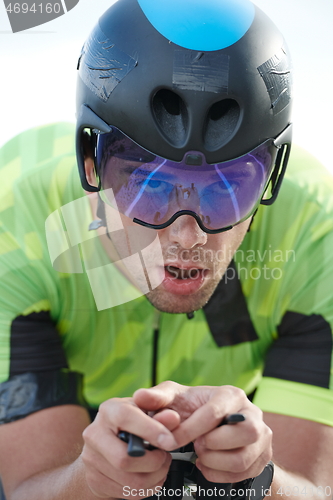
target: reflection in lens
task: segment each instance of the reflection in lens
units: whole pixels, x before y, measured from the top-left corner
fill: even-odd
[[[129,217],[157,227],[167,223],[176,214],[182,211],[191,211],[198,215],[207,229],[218,230],[235,225],[250,216],[256,208],[262,197],[274,166],[277,150],[272,140],[268,140],[250,153],[236,159],[213,165],[207,164],[201,152],[190,152],[202,156],[203,160],[201,167],[188,165],[184,161],[176,162],[159,157],[143,149],[115,128],[112,134],[101,134],[98,141],[97,156],[101,181],[103,189],[112,188],[119,211]]]
[[[227,189],[235,212],[235,220],[239,220],[241,219],[239,207],[235,194],[232,187],[226,178],[223,174],[218,168],[215,164],[215,169],[218,175],[219,175]]]

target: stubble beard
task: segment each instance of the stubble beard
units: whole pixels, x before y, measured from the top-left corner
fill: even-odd
[[[174,295],[164,289],[163,284],[146,294],[148,300],[158,311],[174,314],[195,312],[206,305],[212,296],[227,270],[233,258],[236,251],[242,242],[249,226],[250,221],[246,221],[241,229],[234,236],[232,240],[221,245],[219,249],[214,251],[201,249],[195,251],[199,251],[201,258],[197,260],[198,267],[210,269],[205,279],[203,286],[195,293],[188,295]],[[164,262],[168,262],[167,257],[168,248],[163,248]],[[191,261],[194,253],[188,250],[187,259]],[[175,261],[183,262],[179,257],[179,252],[175,252]],[[206,255],[210,255],[207,259]],[[224,257],[220,258],[221,254]]]
[[[202,308],[209,300],[213,294],[220,280],[213,279],[207,280],[202,288],[197,293],[186,296],[174,296],[162,289],[162,285],[145,295],[147,299],[158,311],[174,314],[194,312]]]
[[[209,269],[210,271],[207,277],[205,278],[203,286],[195,293],[188,295],[174,295],[163,288],[163,284],[159,286],[145,295],[147,299],[158,311],[174,314],[193,312],[199,310],[206,305],[216,289],[229,265],[232,259],[232,255],[226,262],[210,262]],[[206,267],[208,267],[202,260],[199,264]]]

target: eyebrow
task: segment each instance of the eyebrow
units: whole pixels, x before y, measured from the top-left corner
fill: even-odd
[[[183,184],[184,180],[180,178],[175,175],[168,173],[164,171],[156,171],[156,177],[154,171],[158,169],[158,167],[154,168],[156,169],[149,170],[143,167],[131,166],[132,165],[127,165],[119,169],[121,173],[126,174],[130,176],[134,174],[140,175],[144,177],[151,176],[151,179],[167,181],[174,183],[179,182]],[[235,169],[230,166],[226,169],[229,173],[226,173],[225,169],[221,168],[218,169],[221,173],[227,175],[229,180],[234,180],[242,178],[251,177],[253,174],[253,170],[248,168],[244,166],[239,170]],[[216,182],[221,179],[218,174],[216,170],[213,172],[209,171],[203,172],[207,174],[204,179],[205,184],[212,184]],[[197,178],[194,180],[196,184],[200,184],[200,178]]]
[[[248,177],[252,176],[253,172],[253,169],[256,173],[256,169],[251,168],[244,166],[238,169],[234,169],[236,168],[230,166],[226,169],[220,168],[217,169],[224,175],[228,175],[228,178],[235,179],[242,177]]]
[[[122,169],[122,172],[132,175],[134,173],[142,175],[146,177],[147,177],[153,173],[154,173],[154,170],[148,170],[140,167],[136,167],[126,166],[126,167]],[[161,177],[163,177],[163,180],[175,180],[178,178],[177,177],[171,174],[164,172],[157,171],[156,174]]]

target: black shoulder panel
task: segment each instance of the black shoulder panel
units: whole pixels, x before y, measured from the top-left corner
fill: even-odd
[[[332,349],[332,331],[330,325],[322,316],[313,314],[309,316],[294,312],[288,311],[284,316],[281,323],[278,328],[279,337],[270,348],[267,355],[265,369],[263,375],[267,377],[273,377],[317,386],[329,389]]]
[[[11,326],[10,349],[10,376],[32,372],[55,370],[68,367],[64,351],[61,342],[59,334],[48,312],[43,311],[38,313],[32,313],[27,316],[20,316],[14,319]]]
[[[0,384],[0,424],[12,422],[25,417],[34,412],[51,407],[69,404],[73,404],[87,407],[82,394],[82,381],[83,377],[80,373],[58,370],[56,371],[51,371],[32,373],[27,373],[13,376],[7,381]]]
[[[239,344],[245,342],[257,340],[258,337],[251,320],[247,307],[246,301],[242,291],[241,285],[234,262],[232,261],[227,271],[233,270],[233,273],[227,272],[220,282],[211,298],[203,308],[210,330],[217,345],[220,347]]]

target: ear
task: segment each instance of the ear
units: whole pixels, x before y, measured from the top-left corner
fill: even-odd
[[[98,183],[96,178],[94,161],[93,158],[89,157],[85,157],[84,161],[86,176],[88,183],[92,186],[98,187]]]
[[[92,142],[92,138],[88,133],[84,131],[83,134],[82,141],[84,153],[84,161],[86,176],[88,183],[93,186],[98,187],[98,183],[96,177],[94,159]]]

